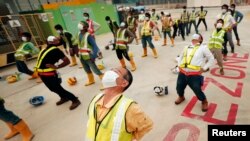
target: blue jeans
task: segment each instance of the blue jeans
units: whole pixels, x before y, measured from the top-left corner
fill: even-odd
[[[14,125],[18,123],[21,119],[16,115],[12,112],[8,110],[6,110],[3,102],[0,102],[0,119],[4,121],[5,122],[9,122]]]
[[[167,38],[167,34],[171,40],[172,37],[171,34],[171,31],[163,31],[163,36],[165,40]]]
[[[187,76],[180,72],[178,75],[177,81],[177,85],[176,89],[178,94],[180,97],[184,96],[184,91],[187,85],[191,88],[197,97],[200,101],[204,101],[206,98],[206,97],[201,88],[203,84],[203,79],[205,78],[201,75],[197,75]]]
[[[92,73],[91,68],[95,74],[98,75],[102,75],[102,73],[97,67],[95,63],[96,62],[90,59],[88,60],[83,60],[81,56],[80,59],[80,60],[86,73]]]
[[[147,46],[147,41],[148,43],[150,48],[153,49],[154,47],[153,43],[152,42],[152,36],[151,35],[147,36],[143,35],[142,36],[141,40],[143,48],[146,48]]]
[[[22,61],[16,60],[16,64],[18,71],[29,75],[32,75],[34,72],[29,69],[24,61]]]

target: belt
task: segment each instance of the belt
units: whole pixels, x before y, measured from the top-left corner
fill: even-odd
[[[200,71],[192,72],[187,72],[181,68],[179,67],[180,72],[185,75],[188,76],[194,76],[201,75],[201,72]]]
[[[116,44],[126,44],[126,42],[124,41],[117,41]]]
[[[90,53],[91,51],[83,49],[80,49],[79,52],[84,53]]]
[[[52,71],[54,72],[39,72],[37,73],[41,76],[52,76],[56,75],[56,71]]]

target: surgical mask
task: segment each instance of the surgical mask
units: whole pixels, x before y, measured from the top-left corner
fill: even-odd
[[[61,34],[61,31],[60,30],[56,30],[57,33],[60,34]]]
[[[22,39],[21,37],[22,41],[26,42],[27,41],[27,37],[22,37]]]
[[[120,27],[125,27],[125,23],[123,21],[120,25]]]
[[[89,18],[85,16],[83,18],[86,20]]]
[[[236,9],[231,7],[231,10],[234,11],[236,11],[234,10]]]
[[[222,23],[217,23],[216,28],[218,29],[222,28],[223,24],[222,26]]]
[[[224,14],[228,11],[226,9],[222,9],[222,13]]]
[[[79,23],[78,25],[78,29],[81,30],[83,30],[83,25]]]
[[[145,12],[141,11],[140,13],[143,14]]]
[[[144,19],[148,21],[149,19],[149,17],[144,17],[146,18]]]
[[[109,70],[111,71],[106,71],[104,74],[103,78],[102,79],[103,88],[108,88],[117,86],[116,80],[119,76],[116,72]]]
[[[112,23],[110,22],[112,21],[107,21],[108,24]]]

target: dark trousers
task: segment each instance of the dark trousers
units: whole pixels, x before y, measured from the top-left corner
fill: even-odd
[[[130,58],[128,54],[128,50],[124,49],[120,50],[122,49],[116,49],[116,54],[119,60],[123,59],[123,55],[129,62],[130,60]]]
[[[154,47],[153,43],[152,42],[152,36],[150,35],[147,36],[143,35],[142,36],[141,40],[143,48],[146,48],[147,47],[147,43],[148,43],[150,48],[153,49]]]
[[[67,99],[73,101],[77,100],[77,97],[76,97],[71,93],[63,88],[61,85],[61,80],[62,82],[61,78],[58,78],[58,75],[55,71],[55,75],[51,76],[47,76],[39,75],[41,79],[47,87],[51,91],[59,95],[59,97],[63,99]]]
[[[194,20],[195,21],[190,21],[189,24],[189,34],[191,31],[192,23],[194,26],[196,34],[198,34],[197,25],[196,26],[196,21]]]
[[[172,37],[171,34],[171,31],[161,31],[163,32],[163,36],[165,40],[167,38],[167,34],[171,40]]]
[[[22,61],[16,60],[16,64],[18,71],[29,75],[32,75],[34,72],[29,69],[24,61]]]
[[[183,29],[182,24],[177,25],[179,26],[173,26],[174,30],[173,32],[173,36],[172,36],[175,40],[176,35],[177,37],[177,31],[179,35],[179,33],[180,33],[182,37],[183,40],[185,40],[184,32]]]
[[[203,84],[203,81],[204,77],[200,75],[197,75],[187,76],[180,72],[178,75],[177,81],[177,85],[176,89],[178,94],[180,97],[184,96],[184,91],[187,85],[191,88],[199,100],[202,101],[206,99],[206,97],[201,88]]]
[[[204,24],[207,32],[207,27],[206,20],[204,19],[199,19],[197,26],[197,28],[198,28],[202,20],[203,24],[204,22]]]
[[[187,37],[189,34],[189,22],[186,22],[182,24],[184,25],[182,26],[184,34],[185,36],[185,32]]]
[[[240,40],[239,37],[237,29],[237,26],[235,26],[234,28],[233,26],[234,35],[235,33],[236,40]]]
[[[11,111],[7,110],[6,108],[5,110],[4,102],[1,102],[0,100],[0,119],[4,121],[5,122],[9,122],[14,125],[18,123],[21,119]]]
[[[234,44],[232,38],[232,31],[228,31],[225,33],[223,47],[223,52],[221,52],[225,55],[227,55],[228,51],[227,46],[228,41],[231,48],[231,51],[233,54],[234,50]]]
[[[74,45],[76,46],[74,46],[70,48],[69,49],[70,56],[72,56],[72,57],[76,55],[76,56],[80,56],[78,54],[79,49],[78,51],[78,46]]]

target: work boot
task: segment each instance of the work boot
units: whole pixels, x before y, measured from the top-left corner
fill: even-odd
[[[95,82],[93,73],[87,73],[88,78],[88,82],[85,83],[85,86],[88,86],[94,84]]]
[[[157,52],[155,48],[152,49],[154,58],[157,58],[158,57]]]
[[[208,101],[206,99],[202,101],[202,111],[205,112],[208,110]]]
[[[16,128],[17,130],[22,136],[22,141],[31,141],[34,136],[33,134],[30,130],[26,123],[22,120],[20,121],[15,125],[14,126],[15,130]]]
[[[177,105],[181,103],[185,100],[185,97],[183,96],[179,96],[175,102],[176,106]]]
[[[71,60],[72,60],[71,64],[68,66],[72,67],[77,65],[76,57],[75,56],[71,56]]]
[[[6,122],[7,126],[9,127],[10,131],[9,133],[5,135],[4,139],[6,140],[11,138],[20,133],[14,128],[14,127],[12,123]]]
[[[144,48],[143,49],[143,55],[140,57],[146,57],[147,55],[147,47],[146,47]]]
[[[220,74],[223,75],[224,75],[224,69],[222,68],[220,68]]]
[[[171,45],[172,43],[171,47],[174,47],[174,38],[169,39],[171,40]]]
[[[120,63],[123,68],[126,68],[125,60],[122,58],[121,60],[120,58]]]
[[[69,101],[69,99],[63,98],[60,99],[60,100],[56,102],[57,107],[58,106],[63,104]]]
[[[162,46],[166,46],[167,44],[167,39],[164,39],[164,41],[162,45]]]
[[[135,71],[136,70],[136,66],[134,61],[132,56],[131,58],[130,56],[130,61],[131,67],[132,65],[131,71]]]
[[[38,78],[38,72],[34,71],[30,78],[28,78],[28,80],[32,80]]]
[[[240,44],[240,40],[237,40],[237,45],[240,46],[242,46]]]
[[[72,101],[72,104],[69,109],[72,110],[78,107],[81,103],[77,98],[76,100]]]

